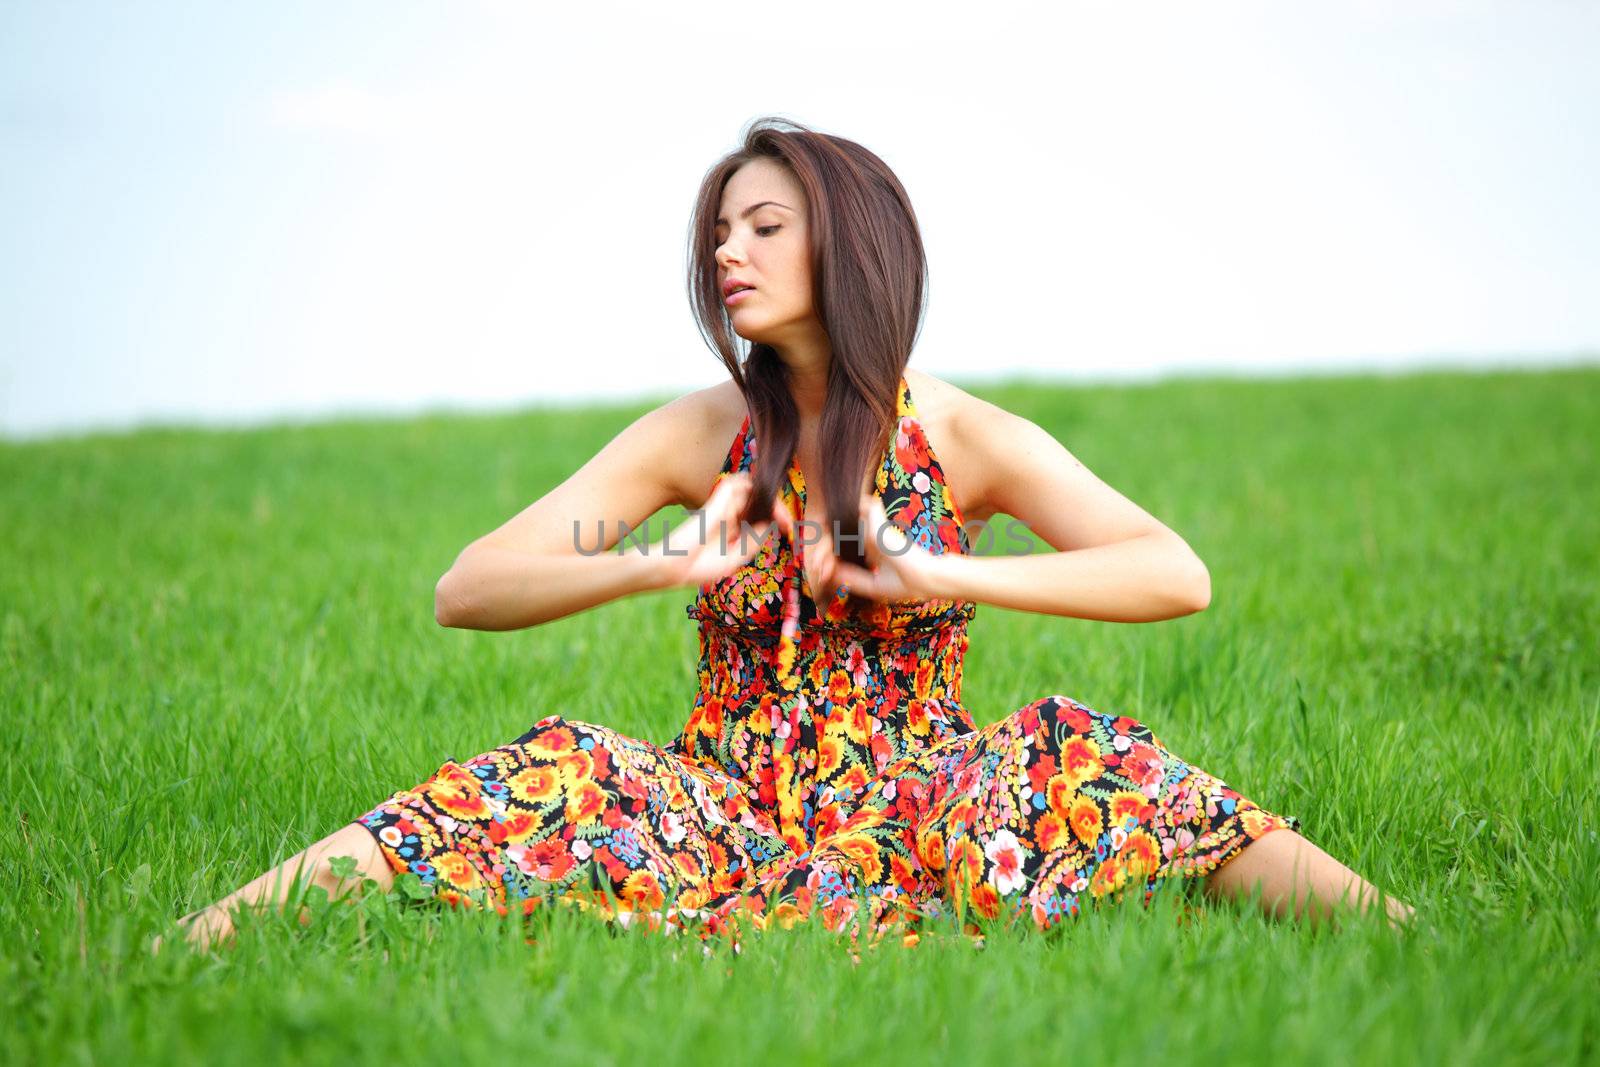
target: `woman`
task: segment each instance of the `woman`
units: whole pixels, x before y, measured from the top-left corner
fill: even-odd
[[[439,623],[488,631],[530,627],[641,590],[696,587],[700,689],[682,733],[664,748],[598,726],[547,715],[514,742],[437,772],[190,919],[188,936],[201,944],[229,934],[235,905],[282,903],[298,875],[338,895],[364,877],[386,888],[406,872],[445,900],[506,910],[556,898],[599,906],[607,915],[718,925],[736,913],[785,923],[817,914],[833,929],[856,917],[863,900],[877,925],[945,912],[1028,917],[1042,928],[1131,886],[1146,898],[1171,877],[1196,878],[1213,897],[1256,894],[1268,913],[1321,916],[1338,907],[1383,904],[1392,922],[1411,914],[1298,834],[1292,825],[1167,750],[1143,724],[1052,694],[978,730],[959,696],[968,622],[978,604],[1132,623],[1184,616],[1208,605],[1209,573],[1181,537],[1101,481],[1038,426],[906,366],[921,320],[926,266],[918,226],[902,185],[879,158],[855,143],[779,120],[762,120],[704,178],[692,224],[689,288],[701,328],[728,368],[730,382],[684,396],[638,419],[560,486],[464,550],[436,587]],[[972,557],[965,525],[1000,513],[1019,519],[1059,553]],[[597,552],[581,531],[598,522],[603,549],[670,502],[700,509],[647,551]]]

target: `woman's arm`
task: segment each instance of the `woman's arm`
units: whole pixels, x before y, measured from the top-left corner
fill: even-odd
[[[642,547],[642,533],[631,533],[623,551],[612,551],[622,538],[622,523],[635,530],[662,507],[683,500],[684,473],[697,451],[685,446],[705,433],[706,409],[698,394],[689,394],[639,417],[569,478],[495,530],[469,544],[435,586],[435,617],[444,626],[496,631],[524,628],[570,615],[635,592],[668,588],[736,566],[742,556],[719,561],[698,558],[726,547],[703,544],[681,526],[669,536],[670,556],[659,543]],[[744,500],[713,496],[719,511]]]
[[[1016,518],[1057,552],[1030,555],[938,556],[929,568],[933,596],[990,603],[1009,608],[1082,618],[1126,622],[1158,621],[1202,611],[1210,601],[1210,576],[1204,564],[1182,538],[1092,473],[1056,439],[1034,423],[978,398],[967,396],[951,427],[970,459],[964,465],[982,484],[955,487],[988,510]],[[1003,524],[994,528],[1000,545],[1015,544]]]
[[[1210,599],[1210,578],[1204,566],[1182,540],[1169,533],[1151,532],[1108,545],[1050,553],[1010,556],[941,556],[933,569],[933,598],[979,601],[1013,609],[1104,621],[1149,622],[1184,616],[1205,609]]]
[[[664,587],[661,556],[635,551],[563,556],[508,547],[490,542],[475,542],[467,547],[435,587],[435,618],[442,626],[491,631],[523,629],[573,614],[626,595]]]

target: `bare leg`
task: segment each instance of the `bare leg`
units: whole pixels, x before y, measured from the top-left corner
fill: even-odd
[[[359,887],[362,878],[372,878],[384,892],[393,885],[394,875],[372,835],[363,827],[351,822],[208,907],[179,920],[187,925],[185,936],[199,948],[230,938],[234,931],[232,915],[236,907],[263,905],[280,906],[286,901],[298,877],[306,884],[324,888],[333,899]],[[342,878],[333,871],[330,860],[341,856],[355,859],[354,877]],[[151,949],[158,951],[162,943],[159,937]]]
[[[1259,888],[1261,905],[1268,916],[1281,917],[1288,913],[1318,921],[1332,918],[1339,908],[1352,907],[1363,912],[1382,900],[1391,926],[1399,926],[1411,920],[1413,909],[1396,897],[1386,897],[1353,871],[1291,829],[1278,829],[1263,835],[1222,866],[1205,877],[1205,892],[1223,898],[1246,896]]]

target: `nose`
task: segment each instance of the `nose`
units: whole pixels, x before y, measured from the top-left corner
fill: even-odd
[[[742,248],[734,238],[730,237],[715,250],[715,259],[719,267],[725,270],[730,269],[732,264],[743,263],[744,259]]]

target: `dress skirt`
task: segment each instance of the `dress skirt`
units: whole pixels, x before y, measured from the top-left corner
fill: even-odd
[[[373,834],[390,866],[444,901],[505,911],[558,901],[680,925],[709,919],[712,930],[734,913],[784,925],[816,915],[837,930],[865,903],[878,926],[948,914],[1027,919],[1044,929],[1103,898],[1133,890],[1149,901],[1163,881],[1206,875],[1271,830],[1293,825],[1171,752],[1141,723],[1057,695],[1040,699],[981,729],[959,734],[888,764],[866,782],[826,790],[799,848],[780,831],[781,813],[763,809],[759,788],[680,753],[682,737],[666,748],[593,724],[550,716],[510,743],[463,762],[447,762],[423,783],[398,792],[356,821]]]

